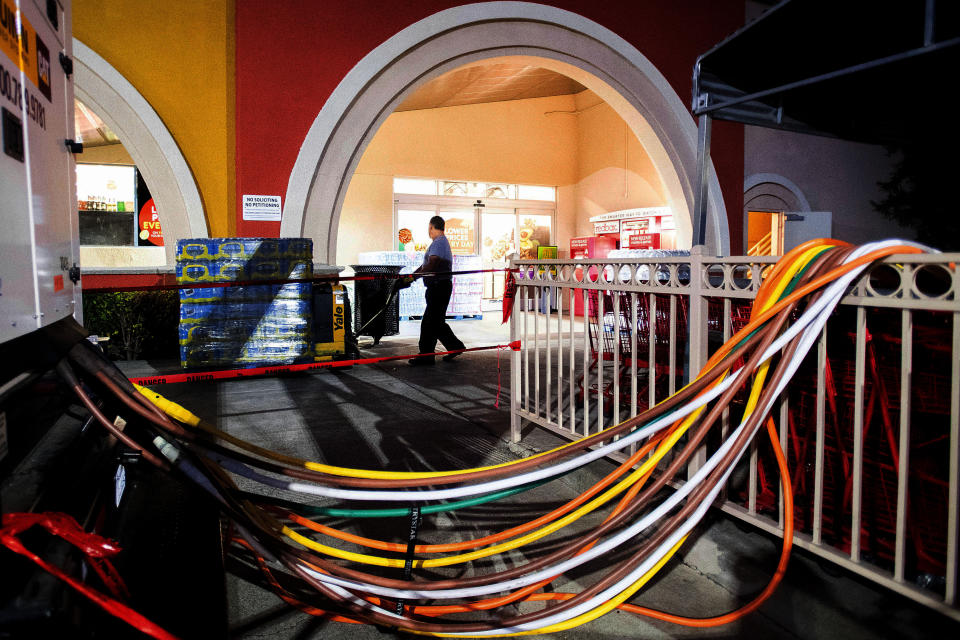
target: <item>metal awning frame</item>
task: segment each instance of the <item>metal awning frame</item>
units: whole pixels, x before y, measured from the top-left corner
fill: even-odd
[[[698,57],[694,68],[692,113],[698,118],[698,146],[697,177],[694,198],[693,244],[705,245],[706,233],[708,190],[708,174],[711,163],[710,151],[712,120],[716,119],[818,135],[834,135],[785,116],[781,103],[775,106],[760,101],[803,88],[926,55],[960,45],[960,36],[939,42],[934,42],[936,7],[936,0],[926,0],[923,30],[923,45],[890,55],[747,94],[717,79],[706,78],[702,70],[703,59],[732,40],[763,23],[763,16],[747,25]],[[769,15],[788,4],[791,0],[785,0],[764,15]]]

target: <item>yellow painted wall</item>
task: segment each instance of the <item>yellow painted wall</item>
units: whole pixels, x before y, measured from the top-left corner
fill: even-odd
[[[577,94],[579,170],[575,193],[577,217],[576,222],[576,235],[593,235],[593,228],[588,218],[607,212],[630,208],[662,206],[668,201],[658,173],[646,152],[620,116],[607,104],[589,90]]]
[[[143,95],[166,125],[190,166],[202,197],[209,231],[212,236],[233,236],[235,229],[235,173],[234,4],[232,0],[83,0],[73,2],[73,35],[92,49],[115,68]]]
[[[396,249],[393,239],[393,176],[465,179],[560,186],[557,208],[557,240],[562,248],[568,245],[571,226],[565,222],[574,216],[572,186],[577,180],[576,118],[545,116],[546,111],[574,109],[573,96],[552,97],[394,113],[386,121],[365,151],[349,187],[341,213],[338,235],[337,263],[343,265],[354,263],[358,252]]]

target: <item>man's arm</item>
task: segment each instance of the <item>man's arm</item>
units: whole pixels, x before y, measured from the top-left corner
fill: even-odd
[[[416,269],[411,275],[420,275],[430,273],[435,273],[440,271],[441,261],[442,259],[436,255],[430,255],[425,263]]]

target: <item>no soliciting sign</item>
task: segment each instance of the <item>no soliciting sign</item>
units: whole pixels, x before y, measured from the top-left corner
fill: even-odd
[[[281,196],[277,195],[243,195],[242,208],[242,214],[243,220],[260,221],[281,221]]]

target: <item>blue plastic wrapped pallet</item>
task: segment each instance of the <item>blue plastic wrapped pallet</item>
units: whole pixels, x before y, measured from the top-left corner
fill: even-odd
[[[234,286],[210,288],[202,287],[180,289],[180,342],[181,364],[184,368],[276,365],[312,360],[312,286],[310,282],[276,283],[277,280],[312,278],[312,240],[302,238],[213,238],[209,239],[186,239],[178,241],[176,273],[179,284],[244,282]],[[257,281],[274,281],[261,285]]]

